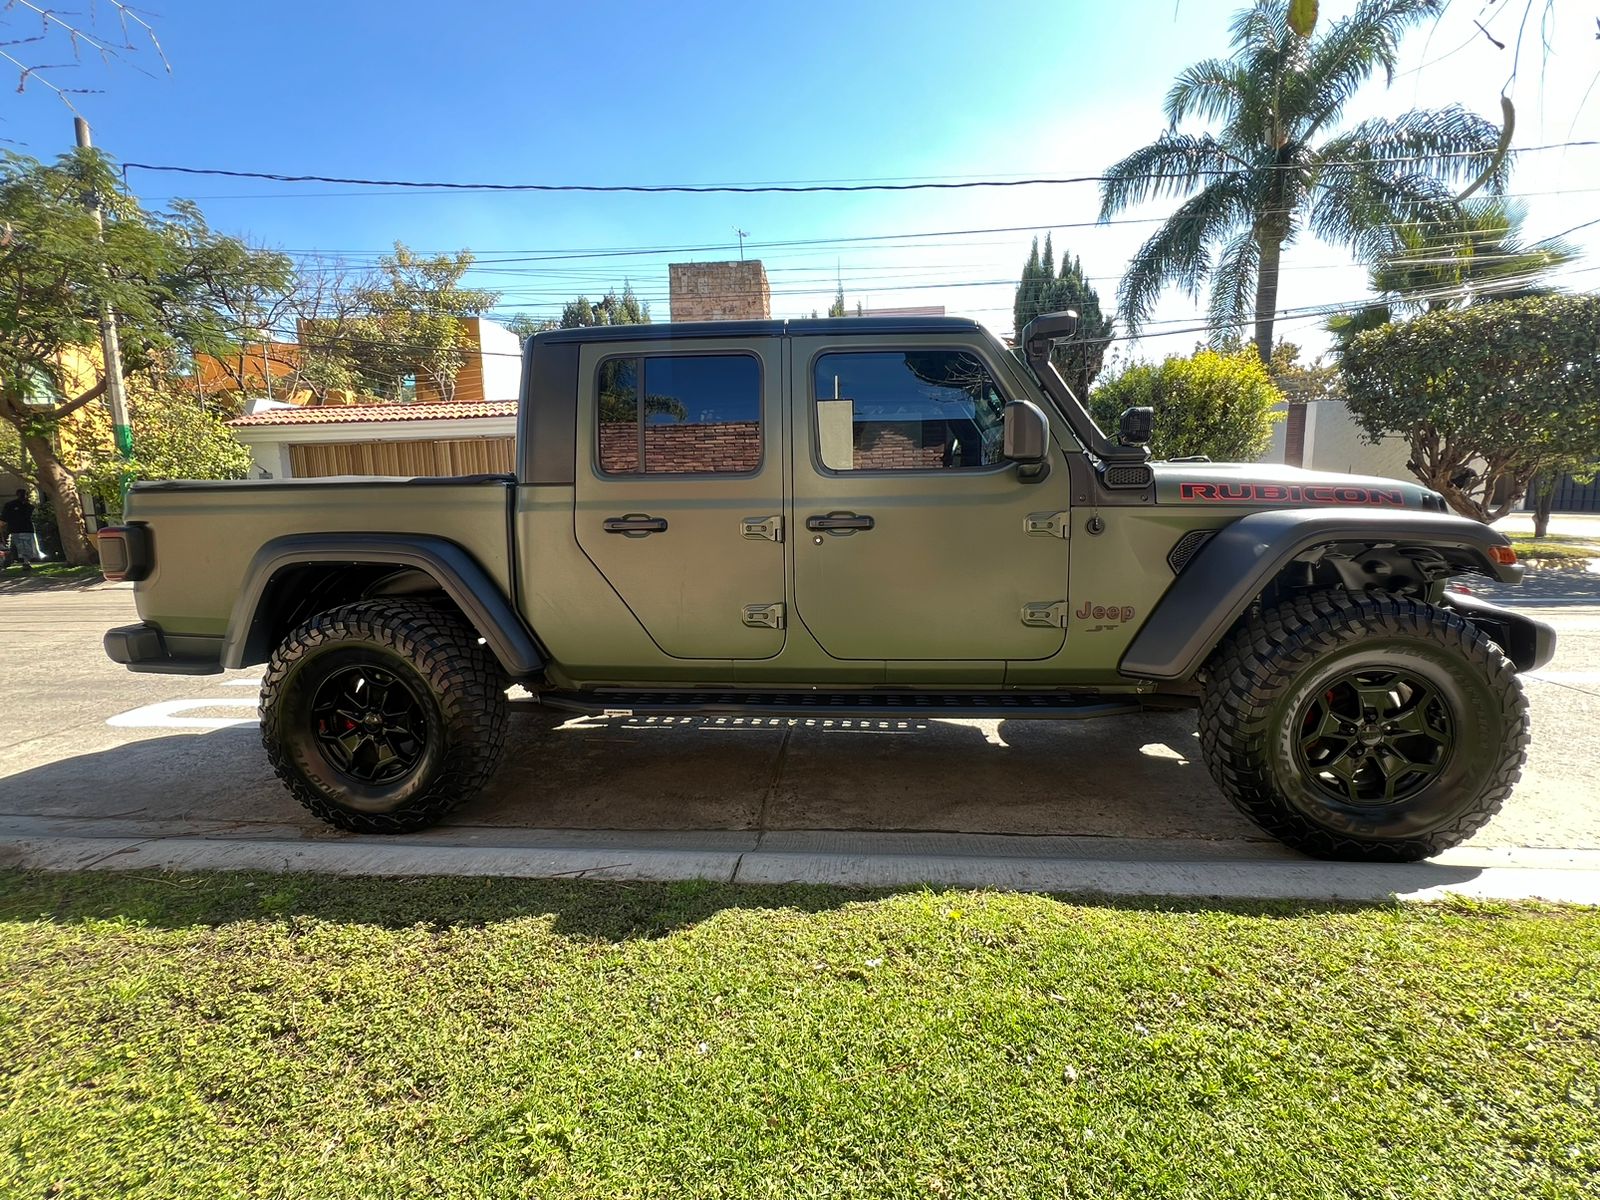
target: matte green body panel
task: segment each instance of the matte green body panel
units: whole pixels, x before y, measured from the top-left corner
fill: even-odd
[[[412,486],[406,479],[352,481],[248,481],[169,488],[136,486],[129,495],[128,519],[149,524],[154,545],[154,571],[134,588],[139,616],[172,636],[222,637],[251,558],[266,541],[288,533],[357,532],[406,534],[420,531],[455,542],[470,552],[500,586],[510,589],[513,581],[506,525],[511,484],[489,480]]]
[[[785,596],[784,545],[741,533],[742,519],[776,517],[783,512],[782,338],[736,340],[701,339],[679,344],[613,342],[582,347],[579,360],[580,402],[578,407],[575,506],[572,517],[579,547],[640,622],[662,653],[676,659],[767,659],[777,654],[784,645],[784,629],[748,626],[741,617],[745,606],[783,603]],[[760,361],[764,444],[760,467],[749,475],[606,475],[598,466],[598,402],[595,387],[599,364],[608,357],[750,354]],[[603,531],[604,520],[631,515],[657,516],[667,521],[666,531],[634,536]]]
[[[1050,472],[1041,482],[1024,482],[1014,464],[964,470],[828,471],[820,458],[812,383],[814,361],[820,354],[877,349],[947,348],[950,339],[924,335],[897,339],[794,338],[790,425],[793,460],[793,549],[797,614],[810,633],[832,658],[891,661],[1045,659],[1061,649],[1065,630],[1022,623],[1024,604],[1061,602],[1067,598],[1068,542],[1059,536],[1028,534],[1023,526],[1028,515],[1063,512],[1070,501],[1070,485],[1064,455],[1053,446]],[[874,529],[850,533],[807,532],[806,518],[839,512],[873,517]],[[1012,391],[997,361],[973,345],[1004,392]]]
[[[1019,686],[1043,686],[1053,683],[1101,684],[1118,678],[1116,666],[1139,627],[1171,585],[1174,576],[1166,557],[1174,545],[1189,530],[1224,524],[1231,516],[1185,508],[1135,507],[1102,509],[1097,514],[1081,507],[1074,509],[1070,532],[1072,587],[1065,644],[1057,655],[1043,663],[1011,662],[1005,682]],[[1097,515],[1104,526],[1100,534],[1089,533],[1090,518]]]
[[[573,518],[574,490],[572,486],[518,486],[513,518],[518,548],[519,599],[525,616],[554,660],[546,673],[560,686],[660,682],[690,682],[711,678],[729,682],[733,677],[733,661],[673,659],[660,649],[622,599],[577,544]]]
[[[989,335],[956,322],[948,332],[902,332],[841,328],[745,336],[609,335],[580,347],[572,482],[430,481],[284,481],[135,488],[128,515],[152,529],[155,571],[134,588],[140,616],[197,653],[223,636],[247,565],[264,542],[284,534],[350,532],[424,535],[452,540],[472,554],[513,601],[549,655],[548,683],[565,688],[648,686],[1070,688],[1141,692],[1155,685],[1119,676],[1117,663],[1175,579],[1167,555],[1192,530],[1216,529],[1265,506],[1370,503],[1416,509],[1441,503],[1422,487],[1394,480],[1325,475],[1272,465],[1154,463],[1155,487],[1115,495],[1100,488],[1064,414],[1043,394],[1026,368]],[[811,393],[812,363],[818,352],[958,348],[980,355],[1008,400],[1032,400],[1047,413],[1053,437],[1047,475],[1030,483],[1015,464],[980,470],[832,472],[821,466]],[[727,353],[754,354],[761,365],[763,458],[759,470],[745,475],[607,476],[598,471],[596,373],[602,359],[615,356]],[[844,535],[807,531],[806,517],[838,512],[871,515],[875,528]],[[666,518],[668,530],[639,538],[604,532],[604,520],[629,514]],[[782,541],[746,535],[744,519],[782,517]],[[743,610],[753,605],[783,605],[779,627],[749,625]],[[1023,622],[1023,605],[1054,605],[1062,624]],[[1025,528],[1025,519],[1058,517],[1066,535]],[[539,443],[562,462],[559,440]]]

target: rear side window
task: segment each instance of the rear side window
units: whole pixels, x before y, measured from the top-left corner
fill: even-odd
[[[600,470],[608,474],[734,474],[754,472],[761,464],[761,386],[759,361],[749,355],[664,355],[607,359],[599,367],[597,389]]]
[[[832,471],[947,470],[985,468],[1001,463],[1004,400],[982,360],[971,352],[951,350],[909,350],[888,352],[835,353],[818,356],[814,371],[814,398],[819,454],[823,466]]]

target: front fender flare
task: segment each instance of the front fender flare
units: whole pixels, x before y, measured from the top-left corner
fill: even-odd
[[[1315,547],[1337,543],[1399,544],[1425,546],[1445,553],[1447,557],[1506,582],[1521,580],[1522,566],[1495,563],[1489,548],[1510,545],[1504,536],[1480,522],[1449,514],[1374,510],[1344,511],[1285,509],[1248,514],[1217,532],[1185,567],[1132,640],[1119,663],[1119,673],[1136,679],[1179,680],[1190,678],[1267,584],[1297,556]]]
[[[266,542],[253,556],[240,586],[223,645],[222,666],[228,670],[263,661],[270,655],[268,613],[262,602],[274,578],[287,568],[304,564],[389,565],[416,569],[431,577],[464,614],[512,679],[535,676],[546,664],[535,639],[502,590],[485,569],[463,546],[440,537],[370,533],[289,534]]]

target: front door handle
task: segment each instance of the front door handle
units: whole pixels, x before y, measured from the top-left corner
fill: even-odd
[[[668,527],[667,519],[638,514],[630,514],[625,516],[605,519],[602,526],[605,532],[622,534],[629,536],[641,536],[666,531]]]
[[[806,528],[811,531],[846,532],[865,531],[873,529],[875,525],[874,517],[849,513],[831,513],[826,515],[816,515],[808,517],[806,521]]]

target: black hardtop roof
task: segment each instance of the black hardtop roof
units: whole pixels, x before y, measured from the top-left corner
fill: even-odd
[[[973,319],[954,317],[885,316],[778,320],[751,320],[665,323],[638,325],[595,326],[545,331],[534,335],[535,341],[546,343],[663,340],[702,338],[766,337],[821,335],[844,333],[867,335],[885,334],[894,335],[979,331],[983,328]]]

